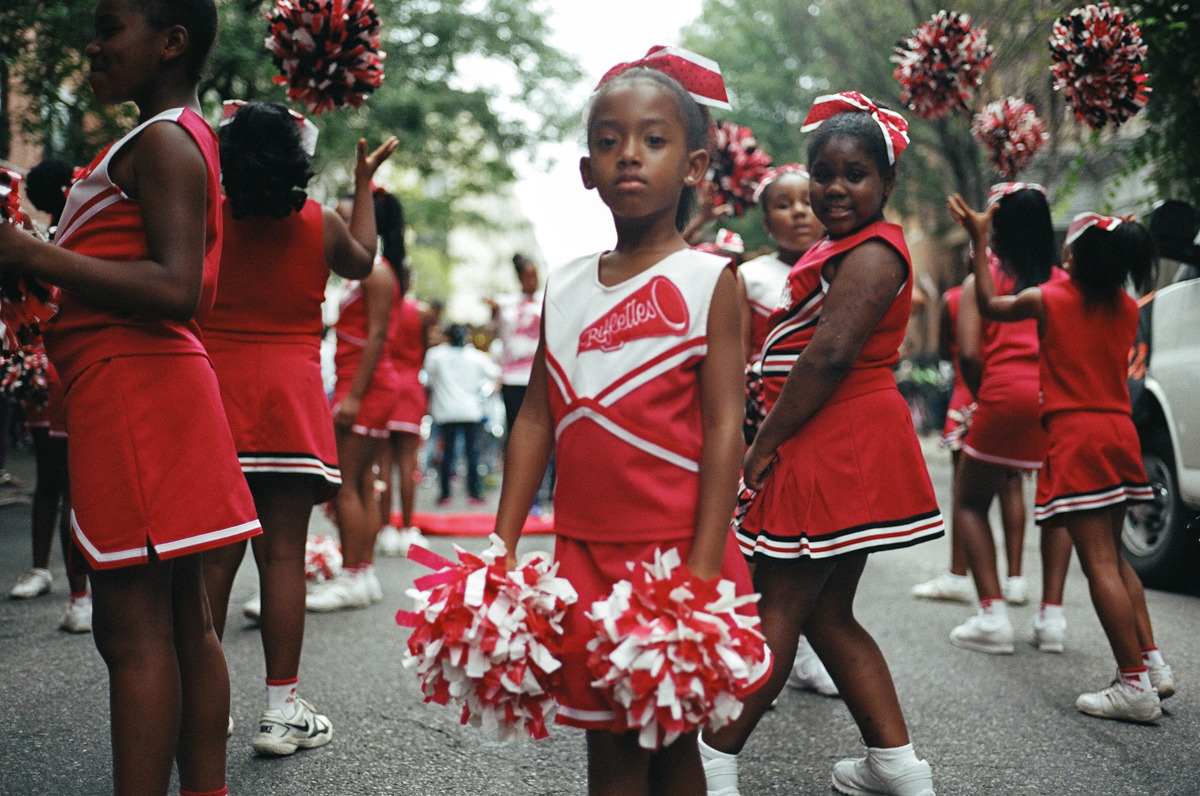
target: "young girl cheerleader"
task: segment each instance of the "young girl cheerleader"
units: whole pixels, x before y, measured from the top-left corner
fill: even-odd
[[[869,552],[917,544],[943,535],[943,524],[905,400],[899,393],[892,373],[909,315],[913,273],[900,227],[884,220],[883,207],[895,184],[895,160],[907,142],[906,121],[856,92],[819,98],[802,129],[816,129],[807,146],[812,208],[828,235],[809,248],[788,276],[788,290],[775,313],[763,354],[764,388],[769,411],[743,462],[745,485],[759,493],[744,516],[737,535],[745,556],[752,557],[763,632],[777,660],[791,660],[802,631],[825,663],[868,748],[866,757],[837,762],[831,777],[836,790],[849,794],[934,795],[930,765],[915,756],[886,661],[871,636],[853,617],[853,601]],[[737,754],[786,681],[787,671],[774,671],[765,686],[748,697],[741,717],[716,734],[705,731],[701,743],[710,794],[737,794]]]
[[[1161,716],[1160,700],[1175,693],[1172,672],[1155,645],[1143,588],[1136,574],[1119,551],[1126,504],[1153,498],[1141,463],[1138,436],[1131,419],[1126,377],[1128,352],[1137,333],[1137,303],[1122,289],[1130,280],[1143,291],[1151,286],[1155,267],[1154,244],[1147,230],[1137,223],[1090,213],[1075,217],[1067,234],[1069,279],[1047,283],[1010,295],[999,295],[983,252],[993,211],[973,212],[957,194],[948,203],[953,216],[971,233],[977,252],[973,262],[980,311],[987,317],[1003,322],[1034,321],[1041,339],[1039,366],[1043,399],[1040,414],[1049,440],[1045,464],[1039,475],[1035,514],[1039,523],[1065,523],[1089,582],[1092,600],[1118,664],[1118,678],[1107,688],[1078,697],[1076,707],[1092,716],[1150,723]]]
[[[960,539],[973,577],[980,606],[978,613],[954,629],[949,636],[956,646],[992,654],[1012,654],[1014,636],[998,574],[995,545],[988,520],[990,505],[1014,471],[1035,471],[1041,467],[1046,441],[1038,417],[1037,329],[1033,323],[1009,324],[981,321],[976,305],[976,280],[970,276],[965,282],[959,313],[959,355],[968,386],[972,387],[978,402],[962,444],[962,458],[955,471],[953,493],[953,533]],[[1042,185],[1004,182],[991,188],[988,205],[994,206],[990,243],[992,279],[1005,294],[1050,281],[1067,279],[1065,273],[1055,265],[1057,258],[1048,203]],[[1061,609],[1061,594],[1069,553],[1069,541],[1062,530],[1045,526],[1042,535],[1044,590],[1043,597],[1046,639],[1041,639],[1035,619],[1034,644],[1061,651],[1065,624]]]
[[[678,231],[690,215],[689,201],[707,166],[708,116],[692,97],[709,91],[720,76],[674,51],[611,70],[593,98],[587,117],[587,155],[579,162],[585,188],[595,189],[612,213],[618,237],[615,250],[574,260],[555,271],[546,291],[543,333],[534,358],[530,383],[509,443],[496,527],[514,563],[517,541],[552,451],[558,462],[555,514],[557,561],[580,595],[564,623],[565,634],[579,643],[562,655],[566,682],[557,721],[586,729],[590,794],[703,794],[705,786],[694,731],[653,753],[640,747],[635,732],[623,732],[615,714],[590,684],[585,641],[591,602],[608,596],[615,582],[628,577],[627,564],[651,560],[656,549],[676,549],[694,574],[707,579],[722,574],[749,590],[748,576],[728,530],[742,446],[742,349],[735,277],[725,258],[690,250]],[[657,69],[681,66],[688,88]]]
[[[337,379],[333,399],[335,435],[342,482],[334,503],[343,556],[343,571],[307,596],[307,610],[324,612],[365,607],[382,599],[381,587],[373,563],[377,536],[383,525],[382,509],[376,487],[375,468],[381,448],[389,434],[387,426],[398,398],[399,378],[386,347],[397,282],[406,282],[404,263],[377,257],[369,274],[351,288],[341,302],[335,328],[337,339],[335,366]],[[396,235],[403,236],[402,218],[394,219],[400,230],[382,230],[385,241]],[[350,212],[345,199],[339,205],[339,212],[347,216]],[[376,228],[383,218],[375,215]]]
[[[367,275],[372,265],[376,241],[370,189],[371,176],[396,147],[395,137],[368,155],[364,141],[359,142],[356,169],[356,203],[349,227],[336,214],[306,197],[305,190],[312,173],[305,141],[316,135],[312,124],[277,103],[227,103],[219,137],[225,192],[222,267],[214,308],[203,327],[243,472],[255,501],[264,534],[252,542],[260,580],[262,641],[266,663],[266,704],[251,746],[261,755],[283,755],[326,744],[332,736],[331,723],[296,694],[304,630],[305,596],[305,548],[309,516],[314,504],[332,497],[340,483],[332,419],[320,376],[321,303],[331,270],[351,280]],[[205,552],[205,581],[218,635],[223,633],[231,586],[245,550],[244,542]]]
[[[787,283],[788,272],[808,248],[824,234],[824,229],[813,214],[809,197],[809,173],[803,165],[792,163],[767,171],[755,193],[762,212],[764,229],[778,247],[776,251],[742,264],[737,271],[742,304],[742,325],[748,366],[752,368],[761,360],[763,346],[770,328],[769,319]],[[796,689],[813,691],[828,696],[838,696],[837,688],[804,635],[799,637],[796,655],[786,684]],[[752,441],[751,431],[747,427],[747,442]],[[758,379],[759,374],[748,374],[748,378]],[[747,414],[754,410],[748,405]]]
[[[200,551],[259,534],[252,498],[240,471],[214,373],[200,340],[198,323],[212,307],[220,252],[221,220],[216,136],[198,114],[197,84],[217,28],[213,0],[99,0],[94,18],[96,36],[85,51],[91,65],[89,80],[98,100],[108,104],[135,102],[141,124],[98,156],[72,188],[53,247],[9,229],[0,229],[0,268],[29,274],[63,288],[59,315],[46,333],[47,349],[65,386],[74,538],[93,568],[94,638],[109,670],[114,789],[117,794],[165,794],[176,760],[182,794],[224,794],[229,677],[205,596]]]

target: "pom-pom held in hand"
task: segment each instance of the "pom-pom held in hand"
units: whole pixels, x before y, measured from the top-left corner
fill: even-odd
[[[988,105],[973,118],[971,133],[985,148],[989,162],[1002,177],[1010,179],[1026,167],[1048,136],[1044,125],[1032,105],[1016,97],[1007,97]]]
[[[336,540],[330,537],[318,534],[308,536],[306,541],[305,556],[305,576],[308,581],[319,583],[329,580],[337,576],[342,570],[343,557],[340,545]]]
[[[920,26],[907,38],[900,41],[891,60],[897,64],[894,75],[902,87],[901,100],[919,116],[928,119],[942,118],[958,108],[968,113],[966,101],[971,90],[978,85],[982,74],[992,64],[993,48],[988,44],[985,30],[972,28],[970,15],[942,10]]]
[[[47,367],[48,363],[44,347],[38,345],[21,347],[6,356],[0,368],[0,392],[10,400],[28,407],[41,407],[46,405],[48,399],[49,383],[47,376]]]
[[[739,613],[738,607],[757,600],[758,595],[736,596],[732,581],[704,582],[681,565],[677,550],[656,553],[654,562],[631,567],[631,579],[616,583],[609,598],[593,603],[589,614],[596,636],[588,642],[588,665],[594,679],[592,683],[612,705],[620,725],[639,732],[639,745],[652,750],[672,743],[682,734],[706,725],[718,730],[737,718],[743,709],[740,700],[769,667],[769,653],[758,629],[758,615]]]
[[[276,83],[287,83],[289,100],[304,104],[310,114],[319,114],[338,107],[359,107],[369,94],[382,83],[384,54],[380,50],[380,19],[371,0],[277,0],[273,13],[268,15],[270,35],[264,40],[281,75],[274,78]]]
[[[479,556],[455,547],[460,561],[454,563],[420,546],[410,547],[409,558],[438,571],[417,579],[408,594],[416,600],[416,611],[398,611],[396,623],[413,628],[404,665],[416,668],[426,702],[462,704],[462,723],[480,727],[504,741],[525,734],[538,739],[548,737],[547,724],[558,707],[553,695],[561,682],[561,663],[557,656],[562,640],[562,621],[568,607],[578,599],[571,583],[557,576],[557,566],[543,553],[529,554],[513,571],[506,571],[504,543],[493,534],[491,547]]]
[[[715,189],[715,205],[728,204],[733,208],[734,215],[741,216],[754,205],[756,189],[771,165],[771,159],[758,145],[751,129],[727,121],[716,122],[714,133],[714,152],[709,178]]]
[[[1137,23],[1126,21],[1121,9],[1101,3],[1077,8],[1055,22],[1049,39],[1055,90],[1064,91],[1066,100],[1080,120],[1093,130],[1100,130],[1108,123],[1119,125],[1139,112],[1146,103],[1150,89],[1145,85],[1146,75],[1140,69],[1146,52]]]
[[[58,288],[44,285],[32,277],[10,273],[0,274],[0,320],[4,325],[3,348],[4,352],[15,352],[37,340],[45,324],[56,314],[58,307]],[[21,177],[15,172],[0,167],[0,222],[21,225],[25,218],[20,203],[19,188]]]

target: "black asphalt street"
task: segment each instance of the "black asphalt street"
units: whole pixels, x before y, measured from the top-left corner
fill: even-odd
[[[858,615],[880,644],[891,666],[917,753],[931,762],[938,796],[1197,796],[1200,792],[1200,597],[1152,591],[1147,593],[1159,645],[1173,667],[1178,688],[1157,725],[1139,726],[1089,718],[1074,709],[1077,694],[1106,686],[1116,669],[1076,562],[1072,564],[1066,595],[1067,645],[1064,655],[1041,654],[1021,642],[1015,655],[995,657],[951,647],[947,633],[974,610],[967,605],[913,600],[908,589],[946,567],[948,542],[941,540],[914,548],[871,556],[857,601]],[[225,646],[231,677],[235,732],[229,741],[228,782],[234,796],[270,796],[366,794],[516,796],[587,793],[582,732],[555,726],[548,741],[499,744],[458,723],[457,710],[422,704],[414,674],[401,666],[407,631],[394,625],[395,610],[412,605],[404,593],[421,568],[403,559],[378,559],[385,599],[367,610],[309,616],[299,692],[334,722],[332,744],[283,759],[256,759],[249,745],[263,701],[263,664],[257,631],[242,618],[239,605],[255,591],[253,567],[244,565],[235,587]],[[88,796],[110,792],[106,672],[89,636],[71,636],[57,629],[67,596],[63,567],[57,548],[52,559],[54,593],[28,602],[0,598],[0,795]],[[863,753],[858,734],[840,700],[788,690],[755,733],[740,759],[743,796],[831,793],[829,773],[835,760]],[[29,565],[29,506],[15,489],[0,489],[0,587],[6,592]],[[927,442],[927,460],[944,510],[948,510],[949,456]],[[1030,529],[1025,548],[1026,575],[1035,587],[1040,577],[1036,530]],[[1009,610],[1020,638],[1026,637],[1037,597],[1032,603]],[[433,549],[450,555],[452,541],[478,551],[486,540],[440,537]],[[8,467],[20,477],[33,477],[28,452],[14,451]],[[420,488],[417,508],[432,508],[435,490]],[[551,536],[524,539],[526,549],[549,549]]]

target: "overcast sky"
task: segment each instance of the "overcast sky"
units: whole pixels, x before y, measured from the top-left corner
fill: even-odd
[[[654,44],[678,45],[681,29],[698,17],[702,0],[607,0],[603,4],[573,0],[550,0],[550,21],[556,32],[552,43],[561,50],[576,57],[581,64],[585,82],[574,102],[581,109],[591,87],[614,63],[636,59]],[[537,172],[524,168],[515,192],[532,224],[546,261],[540,265],[552,268],[576,256],[612,247],[615,240],[611,216],[594,191],[585,191],[578,174],[578,158],[583,154],[581,132],[579,137],[546,150],[559,162],[548,172]]]

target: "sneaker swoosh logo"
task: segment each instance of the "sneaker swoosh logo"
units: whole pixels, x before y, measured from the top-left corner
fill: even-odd
[[[307,733],[310,732],[310,724],[307,718],[302,725],[290,722],[285,722],[285,726],[295,729],[303,733]]]

